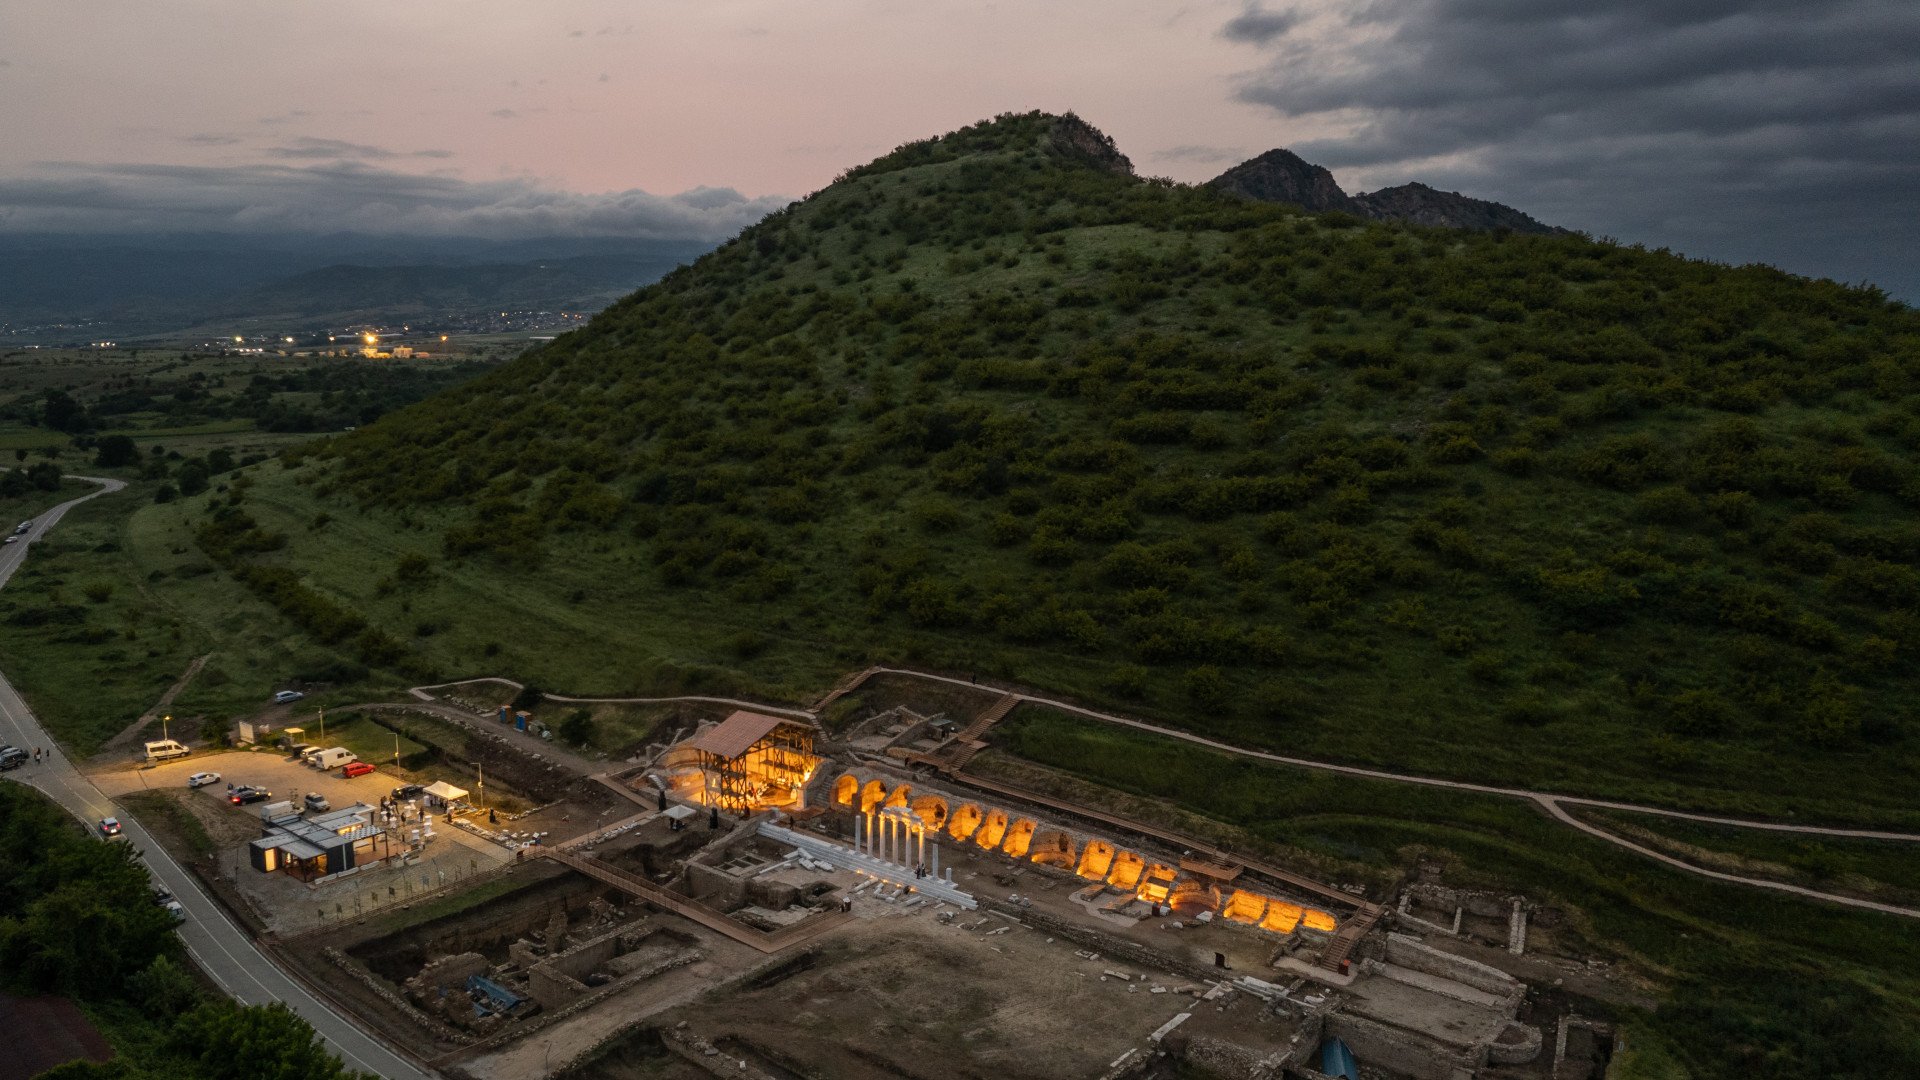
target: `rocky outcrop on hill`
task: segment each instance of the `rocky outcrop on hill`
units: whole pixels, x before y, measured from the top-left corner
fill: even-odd
[[[1417,182],[1350,196],[1343,191],[1326,168],[1310,163],[1286,149],[1274,149],[1232,168],[1212,180],[1206,186],[1260,201],[1290,203],[1316,213],[1340,211],[1375,220],[1407,222],[1420,225],[1488,231],[1504,229],[1516,232],[1548,234],[1565,231],[1540,222],[1521,211],[1499,203],[1438,190]]]
[[[1341,211],[1358,212],[1354,202],[1343,192],[1327,169],[1307,162],[1287,149],[1275,149],[1234,167],[1206,184],[1211,187],[1260,201],[1292,203],[1313,212]]]
[[[1077,158],[1106,171],[1127,175],[1134,174],[1134,167],[1129,158],[1120,151],[1112,138],[1074,114],[1068,113],[1055,119],[1049,134],[1049,143],[1056,153]]]
[[[1416,182],[1352,196],[1352,200],[1362,215],[1379,220],[1403,221],[1420,225],[1488,231],[1499,229],[1525,233],[1550,234],[1565,231],[1540,222],[1524,212],[1499,203],[1466,196],[1456,192],[1444,192]]]

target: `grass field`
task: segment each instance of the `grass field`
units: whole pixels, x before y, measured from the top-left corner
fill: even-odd
[[[1648,815],[1575,808],[1569,811],[1619,835],[1662,849],[1696,864],[1745,876],[1768,878],[1827,891],[1849,892],[1912,906],[1920,897],[1920,844],[1817,836],[1728,827]]]

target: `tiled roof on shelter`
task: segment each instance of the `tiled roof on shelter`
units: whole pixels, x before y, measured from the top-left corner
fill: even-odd
[[[726,759],[737,758],[783,723],[792,723],[797,721],[742,710],[734,712],[722,722],[699,733],[688,743],[692,748]]]

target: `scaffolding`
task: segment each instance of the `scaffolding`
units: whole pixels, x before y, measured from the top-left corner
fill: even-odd
[[[737,814],[770,807],[798,809],[804,806],[804,789],[821,760],[814,752],[816,729],[809,723],[738,711],[722,723],[699,734],[691,743],[702,780],[697,801]]]

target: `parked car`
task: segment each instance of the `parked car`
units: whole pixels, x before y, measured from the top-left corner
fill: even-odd
[[[371,764],[359,761],[354,761],[343,766],[342,773],[344,778],[352,778],[375,772],[375,767]]]
[[[186,782],[189,789],[195,789],[219,782],[223,779],[219,773],[211,772],[199,772],[189,777]]]
[[[0,747],[0,771],[5,771],[20,767],[29,761],[30,755],[23,749],[9,745]]]
[[[425,787],[419,784],[406,784],[394,788],[391,793],[392,799],[397,802],[405,801],[417,798],[424,793]]]
[[[163,888],[155,886],[155,903],[164,908],[178,921],[185,921],[186,915],[183,906],[168,891]]]
[[[356,755],[343,747],[334,747],[319,752],[311,756],[308,762],[311,766],[322,771],[346,765],[358,760]]]
[[[16,535],[8,535],[2,540],[0,540],[0,543],[11,544],[18,542],[21,536]]]
[[[303,692],[288,690],[284,690],[274,694],[274,702],[282,704],[290,703],[301,699],[305,696]]]
[[[303,760],[310,754],[316,752],[321,749],[313,744],[299,743],[288,747],[288,752],[291,760]]]
[[[271,791],[244,785],[232,790],[229,794],[229,801],[234,805],[243,805],[266,800],[271,797]]]
[[[122,826],[115,817],[107,817],[99,820],[98,827],[102,837],[110,839],[120,837],[123,833]]]
[[[191,752],[190,748],[176,740],[167,739],[145,742],[144,747],[146,760],[151,764],[189,755]]]
[[[14,530],[15,534],[23,534],[27,532],[32,528],[33,522],[31,519],[18,524]]]
[[[305,795],[304,802],[306,810],[314,812],[324,812],[330,810],[330,803],[324,796],[316,792],[310,792]]]

